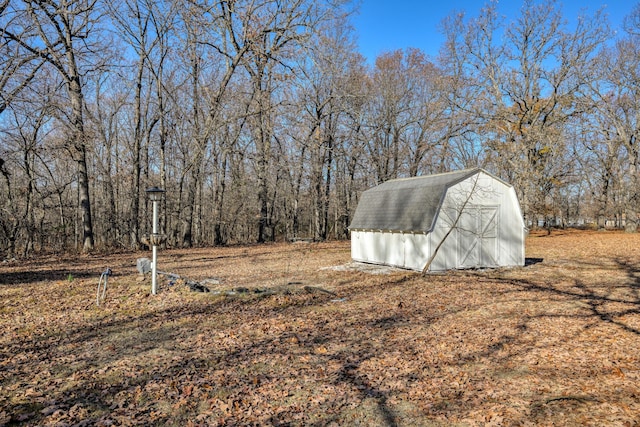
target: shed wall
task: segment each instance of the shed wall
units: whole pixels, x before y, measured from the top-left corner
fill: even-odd
[[[353,230],[351,233],[351,256],[354,261],[386,265],[414,270],[421,271],[428,257],[429,251],[429,236],[424,234],[406,233],[397,233],[378,231],[364,230]]]
[[[439,262],[433,264],[432,271],[456,268],[511,266],[524,265],[524,248],[525,228],[515,190],[511,187],[481,172],[477,181],[475,176],[451,187],[448,191],[437,219],[432,238],[432,247],[438,243],[453,225],[457,217],[460,216],[454,230],[445,241],[436,258]],[[480,252],[474,257],[465,257],[469,249],[469,245],[475,241],[480,241],[486,244],[495,244],[495,259],[489,261],[488,251]],[[496,230],[487,229],[488,221],[492,216],[488,213],[495,209]],[[475,228],[471,225],[475,219],[482,219]],[[491,233],[495,233],[495,240],[488,238]],[[464,206],[464,212],[460,213]]]

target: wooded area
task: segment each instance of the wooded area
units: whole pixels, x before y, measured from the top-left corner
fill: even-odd
[[[435,59],[416,49],[383,53],[370,66],[360,54],[350,21],[354,6],[350,1],[278,0],[0,0],[0,255],[9,258],[46,250],[138,248],[150,225],[146,187],[157,186],[167,189],[160,216],[170,247],[183,247],[302,238],[345,238],[360,192],[385,180],[480,166],[515,185],[527,222],[536,225],[539,219],[566,224],[588,222],[636,229],[639,208],[640,111],[640,3],[630,7],[622,29],[612,29],[602,11],[581,17],[575,25],[566,23],[560,3],[525,0],[519,17],[513,21],[503,19],[489,2],[478,16],[452,15],[441,24],[446,41]]]

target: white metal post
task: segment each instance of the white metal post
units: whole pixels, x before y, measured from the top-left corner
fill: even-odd
[[[157,247],[154,239],[154,243],[152,246],[152,293],[154,296],[157,292]],[[155,199],[152,203],[153,203],[153,223],[152,227],[154,238],[157,233],[158,225],[158,203]]]

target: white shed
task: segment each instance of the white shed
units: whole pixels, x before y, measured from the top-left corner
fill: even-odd
[[[413,178],[391,180],[363,192],[350,226],[351,236],[351,254],[354,261],[386,265],[421,271],[435,251],[429,271],[440,271],[455,269],[509,266],[523,266],[525,261],[524,242],[527,231],[514,188],[507,183],[480,168]]]

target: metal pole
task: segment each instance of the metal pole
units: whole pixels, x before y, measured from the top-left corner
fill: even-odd
[[[152,294],[156,296],[157,290],[157,247],[154,243],[152,246]],[[152,231],[154,235],[159,231],[157,231],[158,225],[158,205],[157,207],[158,202],[154,200],[153,202],[153,220]]]

